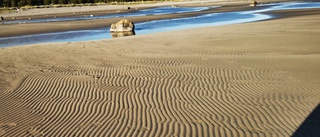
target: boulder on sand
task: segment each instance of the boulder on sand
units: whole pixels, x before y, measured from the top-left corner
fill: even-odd
[[[131,22],[126,19],[123,19],[121,20],[115,24],[112,24],[110,28],[110,32],[125,32],[134,31],[134,26],[133,22]]]

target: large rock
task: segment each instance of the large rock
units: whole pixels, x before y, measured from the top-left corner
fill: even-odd
[[[112,24],[110,28],[110,32],[125,32],[134,31],[134,26],[133,22],[131,22],[126,19],[123,19],[121,20],[115,24]]]

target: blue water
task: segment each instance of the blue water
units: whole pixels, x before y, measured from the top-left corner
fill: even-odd
[[[296,9],[307,8],[320,8],[320,2],[310,2],[296,3],[290,2],[288,3],[283,3],[260,5],[266,8],[256,10],[237,12],[233,12],[215,13],[202,15],[193,17],[183,18],[170,19],[158,20],[140,23],[135,24],[136,35],[144,34],[148,34],[152,33],[193,28],[208,26],[215,26],[231,24],[259,21],[269,19],[273,17],[262,13],[262,12],[276,10]],[[20,45],[40,43],[51,42],[73,42],[78,41],[99,40],[109,38],[111,38],[109,31],[110,28],[99,28],[101,29],[85,30],[71,31],[52,33],[39,34],[22,36],[14,37],[0,38],[0,47],[4,47]],[[166,7],[159,10],[159,8],[151,9],[147,9],[156,14],[163,14],[174,11],[174,7]],[[138,12],[146,12],[143,10]],[[178,11],[181,12],[188,12],[186,11]]]
[[[83,20],[102,19],[109,18],[124,17],[139,16],[158,15],[169,14],[178,13],[193,12],[206,10],[218,7],[219,6],[213,6],[209,7],[161,7],[149,9],[135,11],[135,12],[124,13],[114,14],[110,14],[97,16],[85,15],[77,17],[70,17],[50,18],[39,19],[25,20],[8,20],[2,21],[2,24],[13,24],[32,23],[51,22],[66,21]]]

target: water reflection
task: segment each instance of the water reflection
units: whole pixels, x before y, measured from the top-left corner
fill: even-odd
[[[126,36],[130,36],[135,35],[135,31],[128,31],[126,32],[111,32],[112,39],[113,38],[122,37]]]

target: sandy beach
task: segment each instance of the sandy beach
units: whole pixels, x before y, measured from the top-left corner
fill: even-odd
[[[96,41],[39,44],[2,48],[0,50],[0,136],[77,136],[81,137],[86,136],[237,136],[241,137],[256,136],[319,136],[319,118],[310,117],[311,114],[319,114],[320,93],[320,18],[319,9],[305,9],[276,12],[270,13],[283,17],[266,21],[222,26],[201,28],[141,35]]]

